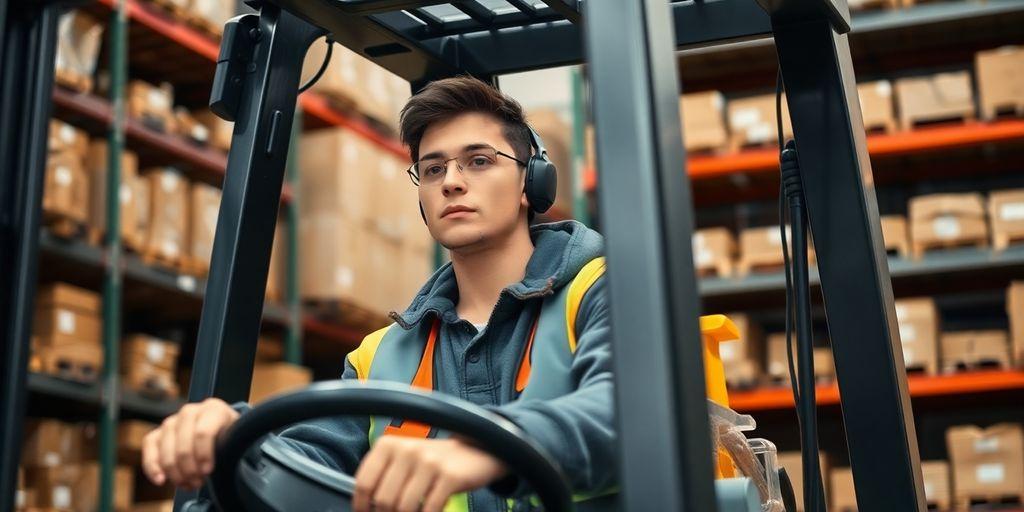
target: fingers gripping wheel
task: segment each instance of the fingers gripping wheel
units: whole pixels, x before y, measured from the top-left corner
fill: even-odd
[[[303,390],[270,399],[240,417],[218,441],[214,472],[207,478],[207,487],[213,496],[218,510],[227,511],[247,510],[270,511],[313,510],[345,512],[351,509],[352,477],[320,465],[294,451],[278,438],[270,437],[260,445],[259,453],[251,448],[272,432],[290,424],[319,417],[345,415],[398,417],[427,424],[472,439],[480,449],[503,461],[512,473],[518,475],[533,488],[545,511],[569,511],[573,509],[571,492],[560,470],[545,453],[510,422],[478,406],[450,397],[413,390],[407,386],[385,383],[356,383],[335,381],[315,384]]]
[[[527,198],[532,210],[538,213],[543,213],[550,209],[555,201],[557,193],[557,170],[547,155],[547,151],[540,137],[534,129],[530,127],[531,141],[534,151],[527,164],[525,190]]]

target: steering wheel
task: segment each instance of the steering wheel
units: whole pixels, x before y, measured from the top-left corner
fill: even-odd
[[[216,508],[223,511],[245,510],[274,512],[296,510],[349,512],[355,478],[308,459],[275,436],[266,436],[278,429],[305,420],[336,415],[387,416],[424,423],[472,439],[480,449],[504,462],[511,473],[518,475],[530,485],[546,511],[570,511],[574,509],[570,489],[563,474],[548,455],[511,422],[474,404],[440,394],[428,393],[397,384],[334,381],[314,384],[302,390],[272,398],[242,415],[219,439],[216,450],[216,467],[206,482]],[[258,451],[250,449],[265,437]]]

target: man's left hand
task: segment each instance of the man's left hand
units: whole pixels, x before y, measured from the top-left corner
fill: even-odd
[[[355,512],[441,512],[450,496],[463,492],[471,491],[490,484],[506,475],[507,469],[504,464],[490,455],[459,439],[424,439],[393,436],[383,436],[377,441],[361,463],[355,475],[356,487],[353,503]]]

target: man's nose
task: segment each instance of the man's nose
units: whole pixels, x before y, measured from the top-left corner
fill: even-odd
[[[455,192],[465,192],[466,186],[464,173],[460,169],[457,160],[452,160],[446,163],[446,170],[442,184],[442,193],[447,196]]]

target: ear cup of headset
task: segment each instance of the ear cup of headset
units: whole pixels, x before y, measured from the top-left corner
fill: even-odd
[[[555,201],[557,192],[557,172],[553,163],[549,160],[540,156],[535,155],[530,158],[528,165],[525,190],[531,209],[537,213],[543,213],[550,209]]]

